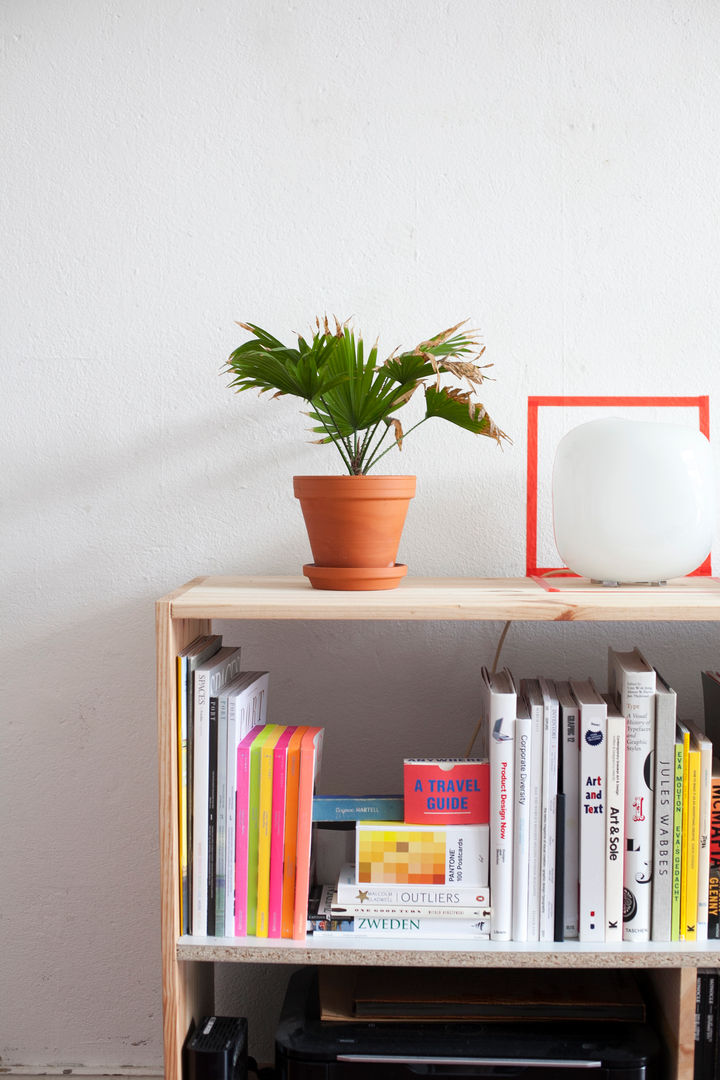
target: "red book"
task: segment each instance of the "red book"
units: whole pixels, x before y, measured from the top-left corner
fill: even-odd
[[[490,784],[489,765],[487,760],[462,758],[458,759],[405,759],[404,764],[404,821],[409,824],[489,824],[489,788]]]

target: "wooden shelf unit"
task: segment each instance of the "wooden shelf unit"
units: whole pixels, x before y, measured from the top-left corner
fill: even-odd
[[[401,942],[321,942],[309,938],[306,942],[180,937],[177,762],[176,661],[177,653],[197,635],[211,632],[213,619],[312,620],[626,621],[720,621],[720,583],[708,578],[686,578],[661,586],[603,587],[578,578],[530,579],[405,579],[396,590],[352,593],[313,590],[304,577],[199,577],[156,603],[163,1018],[166,1080],[182,1080],[181,1051],[191,1020],[213,1011],[213,963],[222,962],[300,964],[373,964],[419,966],[536,967],[630,967],[651,970],[671,1059],[671,1080],[692,1080],[696,967],[720,966],[720,942],[602,946],[565,942],[550,949],[547,944],[467,943],[422,942],[405,948]]]

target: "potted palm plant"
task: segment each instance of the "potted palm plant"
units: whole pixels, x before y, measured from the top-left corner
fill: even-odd
[[[488,366],[477,363],[483,354],[473,331],[463,330],[462,322],[401,353],[398,349],[379,363],[377,343],[367,350],[361,335],[336,319],[332,328],[327,318],[316,320],[312,336],[297,335],[297,344],[289,347],[264,329],[249,323],[237,323],[252,336],[232,352],[226,364],[232,378],[229,386],[238,392],[250,389],[301,398],[307,403],[318,444],[333,444],[343,463],[343,475],[295,476],[294,493],[300,499],[314,560],[302,569],[314,587],[330,589],[385,589],[395,587],[408,569],[395,561],[409,501],[415,494],[415,477],[369,473],[389,451],[402,449],[403,440],[431,418],[444,419],[472,433],[490,437],[499,444],[507,438],[475,398]],[[397,414],[422,386],[424,393],[425,414],[405,432]]]

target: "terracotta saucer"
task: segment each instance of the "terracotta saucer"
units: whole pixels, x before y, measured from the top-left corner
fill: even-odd
[[[407,572],[407,564],[396,564],[390,567],[372,567],[366,568],[344,567],[324,567],[311,563],[303,565],[303,573],[309,580],[312,586],[317,589],[345,591],[376,590],[388,590],[396,587]]]

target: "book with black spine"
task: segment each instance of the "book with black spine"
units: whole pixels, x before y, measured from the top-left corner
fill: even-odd
[[[560,711],[558,779],[559,788],[565,796],[564,823],[564,859],[563,863],[564,883],[563,897],[564,917],[564,941],[578,938],[579,860],[579,777],[578,708],[568,681],[557,681],[556,686]]]

